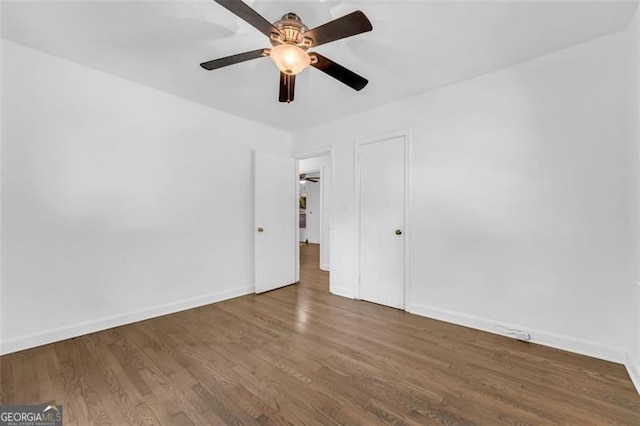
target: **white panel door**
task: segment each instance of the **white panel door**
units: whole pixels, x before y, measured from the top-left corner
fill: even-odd
[[[405,220],[405,138],[402,136],[360,145],[359,155],[360,183],[360,299],[365,300],[404,310],[405,256],[404,232]]]
[[[259,293],[271,290],[297,282],[297,230],[298,226],[297,219],[298,210],[297,199],[298,187],[297,162],[293,159],[255,151],[254,174],[254,189],[255,215],[254,219],[255,259],[255,292]]]

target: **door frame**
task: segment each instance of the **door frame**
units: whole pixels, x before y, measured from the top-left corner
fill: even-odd
[[[355,153],[354,157],[355,161],[354,167],[355,173],[354,201],[355,205],[355,228],[354,226],[355,240],[354,248],[355,254],[355,271],[354,281],[356,284],[356,299],[361,300],[361,255],[360,251],[361,239],[361,172],[360,159],[362,146],[400,137],[404,139],[405,154],[404,159],[404,275],[404,311],[409,312],[410,308],[411,281],[411,249],[410,251],[411,230],[409,217],[410,199],[410,192],[411,128],[403,129],[381,134],[356,139],[354,142]]]
[[[326,188],[322,186],[320,191],[321,205],[320,221],[321,233],[321,243],[325,220],[329,220],[329,260],[328,258],[329,287],[331,293],[332,283],[331,265],[334,265],[333,256],[334,250],[332,250],[334,238],[334,228],[333,224],[334,208],[334,192],[335,170],[333,147],[310,151],[306,151],[301,153],[297,153],[293,156],[298,162],[298,172],[300,160],[324,156],[328,155],[331,168],[331,185]],[[321,177],[320,181],[321,185],[325,185],[326,179],[323,179],[326,173],[324,166],[320,166],[320,171]],[[329,211],[329,217],[325,219],[324,211],[325,203],[328,203]],[[323,260],[328,260],[322,258],[322,251],[321,249],[319,269],[323,270]],[[328,200],[324,196],[325,189],[329,189],[330,199]],[[299,228],[298,235],[299,237]],[[298,257],[299,260],[299,252]]]

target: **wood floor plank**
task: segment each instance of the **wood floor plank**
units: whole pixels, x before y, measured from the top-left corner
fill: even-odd
[[[66,425],[108,424],[115,425],[216,425],[229,424],[284,425],[288,424],[413,425],[437,424],[460,425],[616,424],[621,425],[640,425],[640,398],[622,365],[511,339],[409,314],[403,311],[331,295],[328,291],[328,273],[318,270],[318,245],[301,245],[301,283],[259,295],[250,295],[0,357],[0,404],[47,403],[63,404]]]

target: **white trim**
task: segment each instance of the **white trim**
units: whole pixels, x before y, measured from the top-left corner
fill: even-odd
[[[633,384],[634,384],[636,390],[640,395],[640,366],[638,362],[633,359],[630,353],[627,353],[625,361],[625,366]]]
[[[370,137],[359,138],[354,141],[354,174],[355,178],[354,195],[355,210],[354,221],[354,226],[355,242],[354,246],[355,272],[354,281],[356,284],[355,298],[360,299],[361,290],[360,276],[361,272],[360,255],[360,237],[361,231],[360,226],[361,204],[360,199],[361,181],[360,150],[363,145],[370,144],[396,138],[403,138],[404,146],[404,218],[404,310],[409,312],[411,288],[411,263],[412,259],[410,241],[411,237],[410,214],[410,198],[411,144],[411,137],[412,133],[410,128],[407,128]]]
[[[299,182],[299,159],[294,158],[293,182],[294,186],[294,193],[295,195],[293,209],[294,207],[294,239],[293,243],[295,248],[294,254],[295,274],[295,283],[300,283],[300,234],[299,219],[300,215],[299,210],[299,203],[300,195],[299,191],[300,187]]]
[[[510,328],[519,329],[524,331],[530,334],[531,338],[530,342],[601,359],[618,363],[624,363],[626,354],[624,349],[596,342],[559,334],[542,330],[533,329],[528,327],[450,311],[437,308],[413,304],[411,308],[410,312],[414,314],[497,334],[507,337],[510,337],[496,331],[495,326],[500,325]]]
[[[320,267],[321,270],[328,272],[330,272],[330,268],[329,264],[321,264]]]
[[[353,289],[352,288],[342,287],[333,287],[331,288],[330,289],[330,293],[334,295],[343,297],[351,299],[355,299],[355,293]]]
[[[320,197],[319,228],[320,234],[319,243],[319,268],[322,269],[322,265],[326,262],[323,248],[325,244],[325,229],[324,225],[325,195],[326,190],[325,185],[326,180],[325,173],[325,167],[323,164],[320,168]]]
[[[335,249],[335,240],[334,235],[336,211],[335,195],[336,181],[335,177],[336,173],[334,150],[332,146],[329,150],[329,160],[331,167],[331,185],[329,188],[330,199],[326,200],[329,204],[329,217],[325,219],[329,220],[329,254],[328,265],[322,265],[326,267],[326,271],[330,271],[332,266],[335,265],[334,257]],[[332,291],[334,274],[330,272],[329,277],[329,286],[330,292]]]
[[[253,293],[255,287],[251,285],[234,289],[221,291],[176,302],[164,304],[138,310],[128,313],[110,316],[94,320],[86,321],[66,326],[55,328],[42,332],[15,337],[0,342],[0,355],[3,355],[55,342],[128,324],[182,311]]]
[[[404,215],[405,255],[405,312],[409,309],[411,302],[410,295],[411,297],[412,270],[411,266],[413,260],[411,247],[412,231],[410,218],[411,198],[411,182],[410,175],[412,168],[411,160],[412,142],[412,129],[408,128],[403,131],[405,139],[405,204]]]

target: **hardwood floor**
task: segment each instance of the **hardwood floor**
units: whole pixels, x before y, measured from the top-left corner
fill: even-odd
[[[328,274],[318,270],[318,245],[301,246],[302,280],[299,284],[257,296],[251,295],[0,357],[1,404],[62,403],[66,425],[111,424],[185,425],[196,424],[449,424],[514,424],[640,425],[640,400],[623,366],[412,315],[401,311],[328,294]]]

